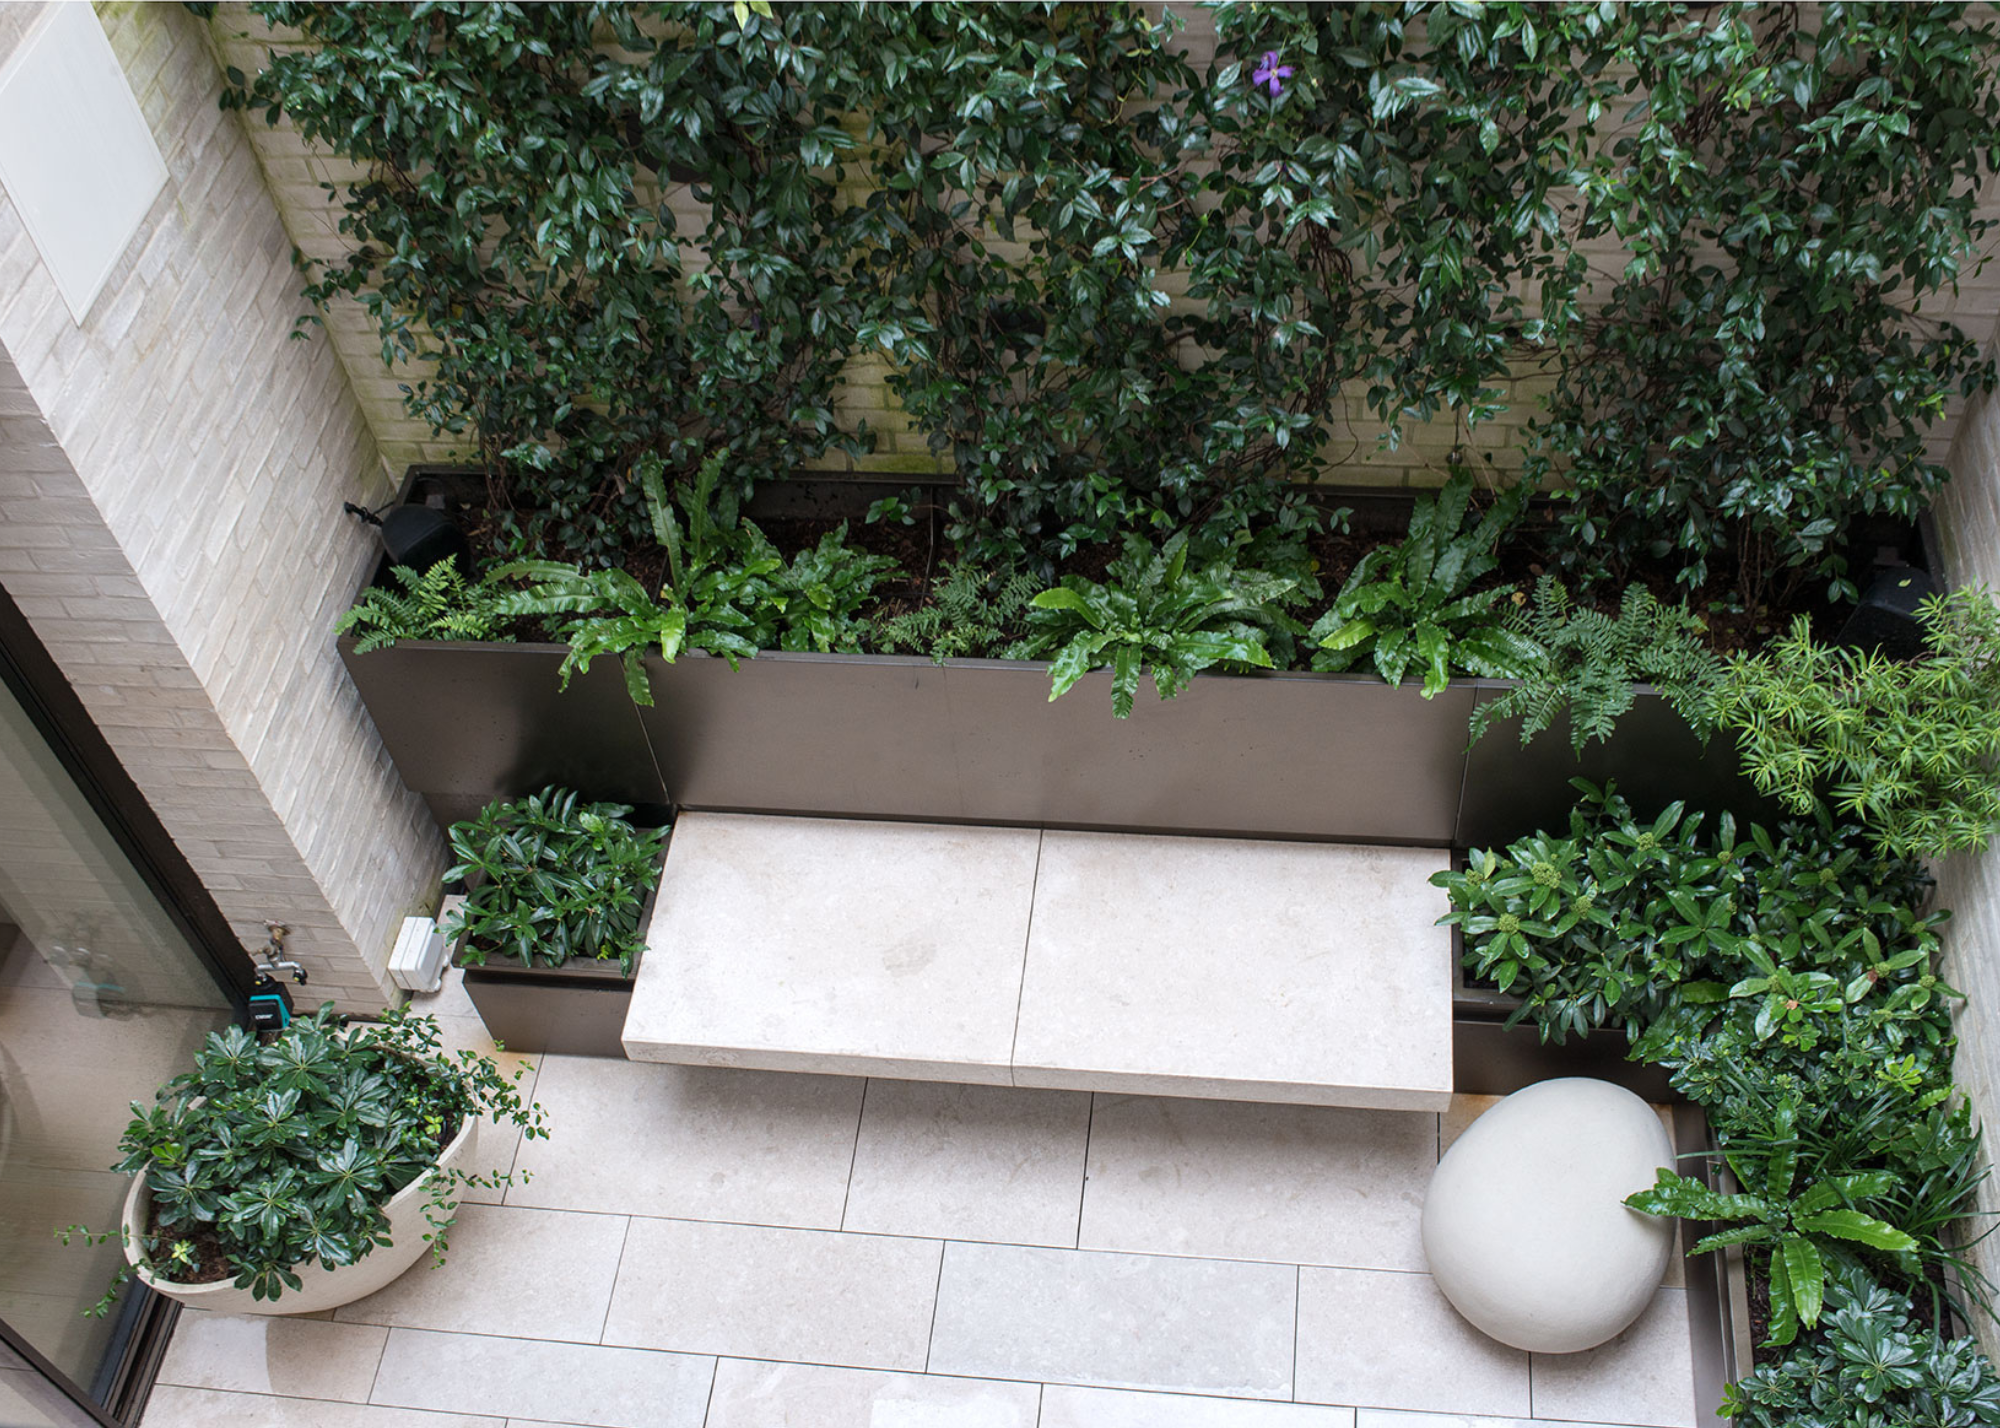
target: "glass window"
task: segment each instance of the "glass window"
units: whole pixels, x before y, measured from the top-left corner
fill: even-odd
[[[157,1085],[186,1068],[203,1037],[230,1020],[228,999],[4,682],[0,684],[0,1321],[83,1390],[105,1392],[122,1349],[118,1314],[86,1319],[81,1311],[100,1298],[123,1254],[115,1239],[101,1246],[58,1245],[55,1229],[74,1223],[115,1231],[128,1181],[110,1171],[132,1101],[150,1102]],[[26,1370],[16,1367],[0,1386],[0,1425],[46,1422],[23,1391]]]

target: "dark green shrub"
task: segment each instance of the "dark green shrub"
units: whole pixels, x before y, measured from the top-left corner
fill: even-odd
[[[582,803],[574,792],[550,788],[526,799],[490,803],[476,819],[454,823],[449,834],[455,865],[444,875],[447,882],[467,880],[469,893],[443,929],[447,939],[463,935],[460,963],[481,966],[490,955],[518,958],[524,967],[559,966],[571,959],[616,959],[628,977],[643,945],[638,924],[645,897],[657,880],[665,830],[639,830],[624,820],[631,808],[613,803]]]
[[[493,1061],[472,1051],[444,1052],[436,1019],[392,1008],[379,1023],[354,1023],[343,1032],[330,1002],[312,1017],[301,1017],[266,1045],[238,1026],[210,1034],[192,1069],[165,1084],[150,1109],[138,1108],[120,1143],[119,1173],[146,1176],[158,1231],[144,1233],[140,1247],[148,1272],[175,1282],[207,1282],[200,1242],[211,1241],[237,1286],[266,1301],[302,1287],[294,1266],[313,1262],[331,1268],[353,1263],[387,1241],[383,1204],[426,1172],[469,1116],[485,1115],[519,1125],[528,1137],[545,1137],[539,1106],[524,1102]],[[495,1188],[512,1180],[441,1170],[431,1184],[433,1258],[442,1263],[449,1221],[438,1208],[464,1184]]]

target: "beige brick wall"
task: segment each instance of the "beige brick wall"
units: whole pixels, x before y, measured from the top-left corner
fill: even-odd
[[[1954,914],[1944,929],[1946,979],[1966,996],[1956,1015],[1961,1042],[1956,1063],[1957,1078],[1987,1128],[1989,1155],[2000,1145],[2000,844],[1978,854],[1958,854],[1937,864],[1938,904]],[[1989,395],[1975,400],[1959,422],[1949,460],[1954,479],[1934,509],[1947,578],[1955,585],[1981,584],[2000,591],[2000,401]],[[2000,1281],[2000,1243],[1989,1237],[1976,1254],[1986,1274]],[[1982,1189],[1980,1209],[1990,1216],[2000,1211],[2000,1186],[1989,1180]],[[2000,1327],[1988,1322],[1978,1326],[1989,1351],[2000,1356]],[[1980,1222],[1974,1233],[1993,1223],[1990,1218]]]
[[[82,325],[73,322],[10,200],[0,194],[0,422],[0,580],[13,595],[241,939],[261,944],[267,917],[293,926],[292,946],[322,992],[355,1009],[380,1005],[389,987],[384,968],[401,920],[434,891],[444,848],[422,804],[402,786],[333,650],[331,629],[375,559],[372,539],[339,511],[342,500],[381,502],[394,484],[341,365],[326,343],[289,340],[302,305],[288,240],[238,120],[216,108],[219,77],[201,25],[180,6],[113,5],[99,13],[169,168],[170,180]]]

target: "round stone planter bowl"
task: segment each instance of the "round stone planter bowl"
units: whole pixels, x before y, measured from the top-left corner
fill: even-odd
[[[301,1290],[284,1289],[277,1299],[255,1300],[249,1288],[237,1288],[231,1279],[199,1284],[182,1284],[159,1278],[138,1263],[138,1248],[151,1205],[144,1174],[135,1176],[124,1203],[125,1254],[139,1280],[153,1290],[189,1306],[226,1314],[288,1315],[310,1313],[341,1307],[379,1291],[416,1264],[430,1249],[426,1211],[432,1182],[440,1172],[470,1167],[477,1148],[478,1117],[467,1114],[457,1135],[441,1152],[436,1163],[389,1200],[384,1207],[391,1244],[377,1247],[350,1265],[327,1269],[314,1262],[292,1266],[303,1283]],[[446,1213],[457,1205],[455,1193],[445,1203]]]

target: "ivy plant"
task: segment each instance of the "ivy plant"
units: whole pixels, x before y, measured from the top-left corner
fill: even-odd
[[[1077,575],[1032,597],[1028,619],[1030,634],[1010,653],[1029,660],[1053,651],[1051,702],[1069,690],[1091,669],[1110,665],[1114,717],[1129,718],[1143,667],[1149,667],[1160,699],[1173,698],[1202,670],[1224,662],[1258,668],[1273,667],[1272,642],[1287,636],[1293,627],[1281,603],[1300,588],[1300,577],[1236,566],[1234,548],[1191,563],[1191,536],[1182,530],[1156,549],[1142,534],[1128,535],[1122,555],[1109,565],[1103,584]]]
[[[1813,574],[1834,594],[1855,597],[1842,560],[1847,530],[1858,515],[1916,516],[1947,475],[1926,453],[1926,434],[1952,397],[1992,388],[1995,369],[1972,335],[1923,311],[1967,273],[1994,221],[1981,215],[1980,194],[2000,155],[2000,95],[1989,82],[1997,35],[1988,16],[1962,4],[1781,6],[1735,5],[1652,11],[1629,42],[1629,127],[1595,155],[1582,176],[1580,233],[1603,233],[1622,247],[1625,265],[1556,368],[1531,479],[1551,478],[1573,493],[1556,553],[1587,573],[1664,555],[1691,585],[1722,575],[1745,605],[1782,594]]]
[[[665,830],[641,830],[626,821],[629,805],[582,802],[575,792],[551,787],[524,799],[489,803],[476,818],[452,824],[449,834],[455,864],[445,873],[446,882],[467,881],[468,893],[442,929],[448,940],[464,937],[457,960],[476,967],[495,955],[518,959],[524,967],[560,966],[572,959],[616,960],[629,977],[642,946],[638,924],[645,897],[656,881]]]
[[[469,1117],[485,1116],[518,1125],[527,1137],[546,1137],[541,1109],[515,1090],[525,1066],[508,1078],[491,1059],[468,1050],[445,1052],[437,1020],[392,1007],[377,1022],[346,1025],[330,1003],[263,1043],[239,1026],[210,1034],[189,1070],[161,1087],[151,1108],[139,1108],[121,1140],[118,1173],[145,1176],[152,1202],[151,1222],[139,1229],[138,1251],[148,1272],[178,1284],[230,1280],[262,1301],[302,1287],[299,1269],[312,1263],[330,1269],[354,1263],[388,1242],[385,1203],[428,1171],[433,1262],[443,1263],[450,1220],[443,1207],[468,1185],[496,1188],[512,1183],[513,1175],[482,1176],[435,1168],[438,1155]],[[110,1294],[91,1312],[103,1314],[129,1272],[121,1267]],[[74,1226],[68,1233],[104,1238]]]
[[[312,270],[308,296],[321,305],[357,298],[377,325],[384,360],[409,363],[408,410],[477,451],[530,551],[603,564],[646,531],[646,509],[627,472],[648,453],[685,480],[705,452],[726,451],[736,480],[776,479],[804,458],[868,445],[834,424],[832,390],[872,304],[849,280],[860,215],[841,199],[842,167],[855,141],[841,121],[867,87],[858,79],[870,49],[843,36],[859,19],[815,7],[783,6],[738,20],[728,4],[428,5],[408,8],[265,2],[254,11],[294,42],[272,47],[257,74],[229,73],[223,104],[291,122],[305,139],[361,166],[357,178],[328,186],[350,246],[344,259]]]

